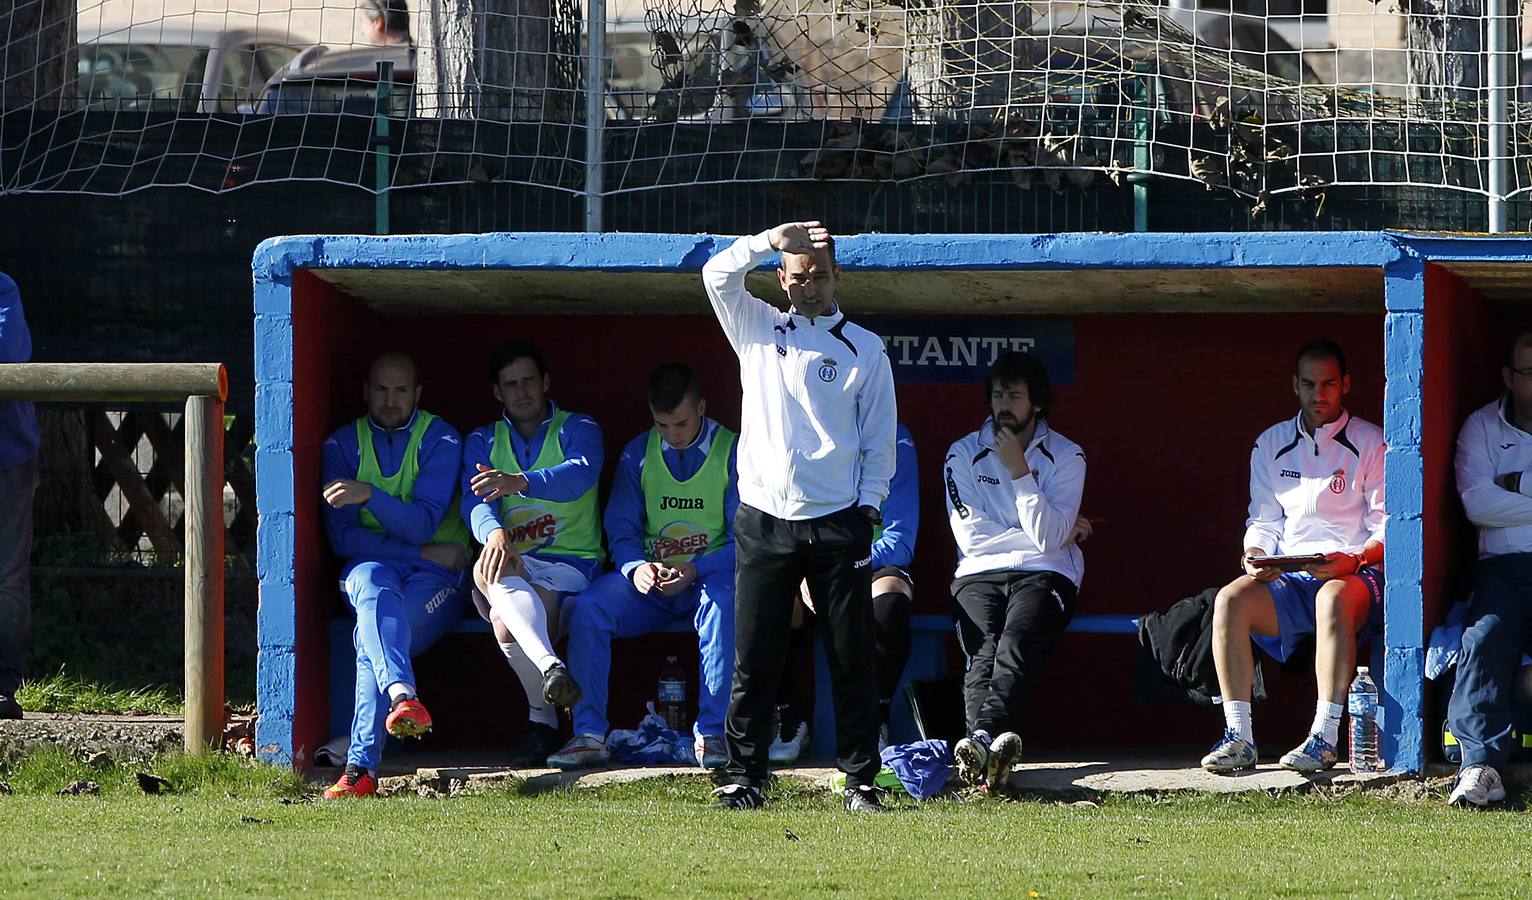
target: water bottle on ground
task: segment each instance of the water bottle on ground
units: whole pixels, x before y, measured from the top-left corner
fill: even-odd
[[[1382,769],[1379,746],[1378,716],[1380,696],[1378,687],[1370,677],[1368,667],[1358,667],[1356,676],[1349,689],[1347,706],[1350,722],[1350,768],[1353,773],[1372,773]]]
[[[686,718],[686,678],[676,656],[668,656],[659,674],[658,681],[656,710],[670,729],[684,733],[688,730]]]

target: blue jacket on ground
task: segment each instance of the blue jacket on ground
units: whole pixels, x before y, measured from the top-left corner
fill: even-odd
[[[39,429],[33,404],[25,401],[0,401],[0,471],[11,469],[35,457],[39,446]],[[32,340],[24,314],[18,287],[9,276],[0,272],[0,363],[21,363],[29,361],[32,353]]]
[[[545,469],[527,471],[537,458],[548,435],[548,427],[559,408],[549,399],[548,415],[530,440],[524,438],[502,410],[501,417],[506,422],[514,454],[528,482],[525,496],[557,502],[570,502],[580,498],[597,483],[604,461],[603,437],[599,426],[589,415],[575,413],[570,415],[556,437],[565,456],[565,462]],[[461,513],[475,540],[483,545],[492,531],[501,526],[496,503],[486,503],[473,493],[470,484],[479,464],[492,467],[491,452],[496,424],[490,423],[468,434],[464,441],[462,458]],[[583,558],[537,553],[537,557],[571,565],[592,579],[600,569],[600,561]]]
[[[631,577],[632,571],[647,560],[644,554],[644,529],[646,505],[641,487],[641,472],[646,457],[650,431],[646,430],[629,442],[619,459],[604,517],[604,524],[614,568],[625,577]],[[737,483],[737,439],[728,459],[729,477],[724,499],[724,538],[717,548],[693,560],[700,582],[716,572],[733,571],[735,564],[735,547],[732,536],[732,523],[739,502]],[[696,440],[689,447],[677,449],[661,440],[661,454],[672,476],[680,482],[693,477],[705,463],[719,424],[710,418],[705,420]]]
[[[324,503],[325,524],[334,554],[348,561],[363,557],[376,560],[397,559],[420,561],[420,547],[430,542],[446,516],[455,512],[449,508],[457,486],[461,455],[461,441],[455,429],[439,417],[428,428],[417,450],[419,471],[411,504],[374,489],[368,503],[336,509]],[[324,485],[338,479],[356,479],[361,459],[354,422],[349,421],[327,438],[322,449],[322,476]],[[387,477],[399,471],[416,417],[420,415],[418,408],[410,421],[397,429],[385,429],[368,419],[381,472]],[[361,523],[360,512],[365,507],[383,527],[383,531],[370,530]]]
[[[886,566],[895,566],[907,570],[912,563],[919,521],[918,470],[916,451],[911,433],[901,421],[896,430],[896,469],[890,483],[889,494],[882,507],[883,531],[872,547],[872,568],[874,572]]]

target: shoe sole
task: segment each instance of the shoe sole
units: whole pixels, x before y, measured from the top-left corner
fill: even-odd
[[[550,758],[545,761],[547,767],[563,770],[573,770],[600,767],[607,765],[610,761],[609,757],[603,757],[595,760],[574,762],[570,761],[556,761]]]
[[[557,707],[566,709],[570,708],[582,698],[582,691],[579,685],[566,670],[560,677],[553,680],[544,691],[545,701]]]
[[[1308,767],[1283,761],[1279,761],[1279,766],[1283,769],[1301,774],[1315,774],[1335,768],[1336,763],[1331,763],[1327,765],[1322,764],[1316,767]]]
[[[1488,796],[1483,804],[1475,803],[1465,795],[1449,801],[1449,805],[1455,808],[1481,810],[1487,809],[1490,805],[1504,800],[1506,795],[1502,787],[1497,795]]]
[[[1008,780],[1014,765],[1021,755],[1022,749],[1021,742],[1017,742],[1012,752],[1003,754],[992,752],[989,760],[988,787],[991,792],[996,792],[1002,789]]]
[[[387,730],[390,735],[397,738],[418,738],[431,731],[432,723],[428,721],[423,724],[413,720],[401,719],[388,725]]]
[[[1203,763],[1202,768],[1210,773],[1219,774],[1228,774],[1241,771],[1250,770],[1254,770],[1258,765],[1254,762],[1230,765],[1213,763]]]
[[[981,755],[974,745],[965,741],[960,742],[954,753],[958,763],[958,775],[966,782],[973,785],[983,784],[987,782],[987,771],[988,765],[987,754]]]

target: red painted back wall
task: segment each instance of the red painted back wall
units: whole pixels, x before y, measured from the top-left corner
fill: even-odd
[[[1382,313],[1321,315],[1089,315],[1076,317],[1075,380],[1056,389],[1053,427],[1082,445],[1090,462],[1084,506],[1087,515],[1105,520],[1085,548],[1086,574],[1078,609],[1082,613],[1141,613],[1235,577],[1248,495],[1248,456],[1260,430],[1297,412],[1291,385],[1293,352],[1310,337],[1329,336],[1347,348],[1353,375],[1352,412],[1382,423]],[[604,428],[609,472],[623,444],[649,424],[644,394],[648,371],[662,361],[686,361],[701,374],[711,414],[731,427],[738,427],[739,390],[736,360],[711,317],[409,317],[383,321],[364,314],[348,330],[302,318],[313,331],[303,343],[304,387],[298,391],[299,450],[300,542],[317,540],[317,454],[324,432],[361,413],[359,383],[368,357],[385,349],[403,349],[417,356],[425,389],[421,405],[468,431],[498,415],[485,367],[489,352],[501,341],[522,336],[539,342],[550,362],[553,396],[563,407],[592,414]],[[1130,703],[1129,669],[1136,642],[1129,636],[1066,635],[1039,688],[1031,742],[1053,746],[1211,742],[1217,721],[1188,707],[1145,707]],[[979,425],[985,412],[981,386],[900,384],[900,414],[915,436],[920,459],[923,520],[913,574],[917,582],[916,613],[945,613],[955,553],[945,519],[939,466],[949,443]],[[1263,734],[1300,736],[1313,709],[1313,674],[1282,678],[1267,661],[1274,699],[1260,710]],[[510,693],[490,706],[519,722],[521,701],[486,637],[475,664],[493,667],[487,685]],[[335,582],[325,553],[299,549],[299,581],[327,587]],[[621,726],[637,720],[637,698],[625,716],[614,690],[613,722]],[[320,283],[307,278],[295,294],[296,309]],[[330,297],[311,311],[353,309]],[[307,507],[301,499],[304,481],[311,481],[316,503]],[[303,602],[316,602],[316,590],[300,592]]]

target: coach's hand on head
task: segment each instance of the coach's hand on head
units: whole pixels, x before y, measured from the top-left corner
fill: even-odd
[[[510,544],[503,528],[498,528],[491,532],[475,565],[476,579],[486,584],[494,583],[504,576],[519,573],[521,569],[521,561],[519,555]]]
[[[349,479],[338,479],[325,486],[323,493],[324,500],[334,508],[338,509],[350,505],[357,505],[364,504],[369,501],[372,495],[372,485],[367,483]]]
[[[830,232],[817,220],[782,224],[768,231],[769,246],[781,253],[804,254],[829,247]]]
[[[499,498],[516,495],[525,491],[528,485],[525,475],[518,473],[506,473],[479,463],[477,464],[478,473],[470,482],[470,486],[476,495],[486,502],[490,502]]]
[[[1262,548],[1247,548],[1241,560],[1241,564],[1245,574],[1259,582],[1266,583],[1273,581],[1282,574],[1280,568],[1268,566],[1258,567],[1251,564],[1250,558],[1268,555]]]

